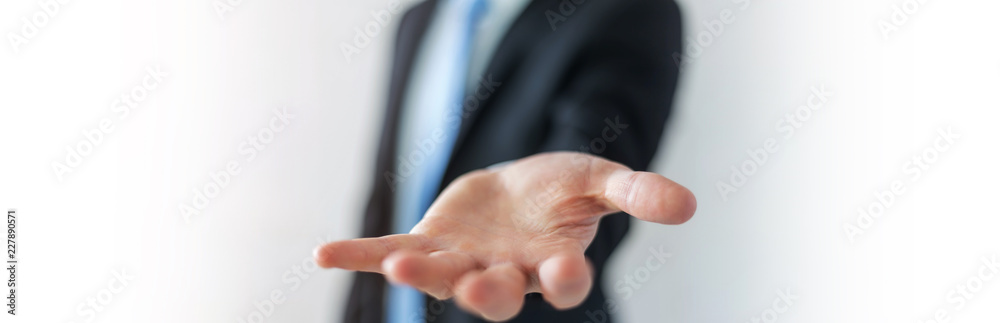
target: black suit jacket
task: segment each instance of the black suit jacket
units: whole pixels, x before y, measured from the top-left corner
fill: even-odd
[[[637,170],[645,170],[656,150],[668,116],[677,80],[678,66],[672,57],[681,50],[681,25],[678,7],[670,0],[533,0],[516,20],[503,38],[485,72],[479,88],[466,97],[457,141],[441,187],[469,171],[547,151],[582,151],[617,161]],[[393,196],[391,181],[396,161],[397,131],[401,105],[416,53],[438,0],[428,0],[417,5],[404,14],[397,34],[386,113],[378,153],[373,189],[365,214],[363,236],[372,237],[390,234]],[[537,294],[527,295],[524,309],[513,322],[582,322],[600,320],[605,307],[605,292],[600,285],[605,262],[628,230],[629,217],[623,213],[602,218],[596,237],[585,253],[596,267],[594,288],[582,306],[566,311],[556,311]],[[385,281],[381,275],[357,272],[348,300],[344,322],[383,323]],[[429,301],[424,318],[429,322],[463,323],[480,321],[447,302]]]

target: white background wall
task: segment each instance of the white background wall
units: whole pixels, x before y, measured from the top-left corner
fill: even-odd
[[[25,44],[11,45],[8,38],[43,9],[33,0],[0,3],[0,120],[0,208],[19,209],[19,316],[2,315],[2,322],[237,322],[258,311],[253,305],[278,290],[287,298],[268,315],[266,322],[329,322],[339,316],[348,286],[345,272],[316,270],[298,284],[286,274],[303,265],[319,241],[351,238],[357,233],[379,130],[393,27],[381,32],[349,62],[340,51],[387,1],[302,1],[244,0],[220,18],[210,1],[66,1]],[[809,1],[780,0],[743,2],[686,0],[682,3],[691,40],[706,28],[701,24],[728,9],[737,17],[686,68],[674,117],[654,169],[691,188],[699,198],[699,212],[690,223],[675,228],[638,224],[617,255],[606,285],[622,307],[616,312],[624,322],[745,322],[768,312],[780,289],[799,297],[777,321],[842,322],[927,321],[941,308],[956,322],[1000,320],[1000,280],[988,281],[960,311],[946,297],[955,286],[977,276],[981,258],[1000,253],[997,214],[997,113],[1000,82],[1000,25],[995,18],[1000,3],[984,0],[928,1],[886,39],[877,27],[902,1],[881,0]],[[842,227],[857,222],[857,209],[878,201],[872,194],[899,180],[907,190],[852,243]],[[723,198],[716,186],[771,137],[779,146],[738,191]],[[186,221],[179,209],[232,160],[242,169],[202,211]],[[908,159],[930,147],[942,127],[962,135],[916,182],[903,169]],[[804,103],[819,85],[835,94],[790,137],[775,128],[777,121]],[[277,107],[296,115],[252,161],[238,150],[247,137],[267,127]],[[115,126],[71,172],[58,176],[52,162],[66,163],[67,146],[75,147],[106,118]],[[168,73],[126,117],[112,107],[116,98],[140,85],[149,67]],[[628,294],[615,283],[644,270],[649,248],[662,248],[673,256]],[[121,269],[134,278],[94,317],[77,310],[90,297],[107,297],[107,283]]]

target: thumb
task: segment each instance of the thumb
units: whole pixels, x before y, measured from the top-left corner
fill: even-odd
[[[689,220],[694,214],[697,203],[693,194],[686,188],[659,174],[647,172],[636,172],[623,167],[614,170],[607,176],[604,185],[604,199],[616,208],[644,221],[666,224],[680,224]]]

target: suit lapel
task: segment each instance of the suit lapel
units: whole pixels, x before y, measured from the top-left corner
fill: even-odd
[[[401,104],[407,81],[410,76],[415,54],[431,19],[437,0],[429,0],[416,6],[403,16],[394,49],[388,97],[376,164],[375,182],[372,196],[367,207],[367,211],[364,221],[362,237],[376,237],[391,234],[393,211],[393,190],[383,176],[394,170]],[[355,274],[355,278],[343,319],[348,322],[371,323],[380,323],[384,321],[384,294],[386,282],[382,275],[360,272]]]
[[[393,190],[384,176],[395,169],[396,151],[399,132],[400,111],[410,76],[412,72],[415,57],[428,27],[438,0],[428,0],[414,6],[401,23],[395,45],[388,97],[378,159],[376,163],[376,195],[381,196],[384,209],[374,217],[368,217],[372,222],[366,223],[364,235],[369,236],[379,236],[391,234]]]
[[[506,80],[516,65],[534,44],[548,35],[548,21],[545,15],[545,10],[558,10],[559,0],[532,0],[510,26],[497,47],[481,79],[491,77],[495,80],[502,83]],[[473,125],[484,110],[488,109],[497,92],[479,102],[479,108],[468,112],[462,119],[454,150],[450,158],[454,160],[456,154],[465,140],[473,129]],[[483,85],[481,80],[478,86],[473,88],[473,92]],[[466,95],[475,95],[475,93],[466,93]]]

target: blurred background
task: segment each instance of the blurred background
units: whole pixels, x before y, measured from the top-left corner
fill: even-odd
[[[354,238],[359,232],[362,207],[368,193],[387,84],[391,45],[401,12],[361,47],[356,32],[375,20],[372,12],[390,9],[391,1],[276,1],[272,0],[84,1],[3,1],[0,8],[0,119],[0,208],[18,209],[18,316],[2,315],[2,322],[245,322],[258,313],[268,322],[337,322],[349,287],[347,272],[317,270],[310,259],[313,247],[326,241]],[[627,242],[618,248],[605,284],[616,307],[592,310],[611,312],[622,322],[933,322],[994,322],[1000,320],[1000,278],[990,282],[988,263],[1000,253],[998,146],[1000,106],[1000,2],[983,0],[845,0],[839,1],[678,0],[685,15],[686,61],[672,119],[652,169],[692,189],[700,204],[695,219],[682,226],[669,227],[635,222]],[[647,266],[651,248],[672,254],[663,266]],[[707,26],[722,15],[736,17],[719,32]],[[346,43],[361,50],[347,57],[341,50]],[[138,102],[121,102],[122,94],[142,95]],[[101,311],[85,305],[88,299],[99,299]],[[266,143],[248,139],[269,132]]]

